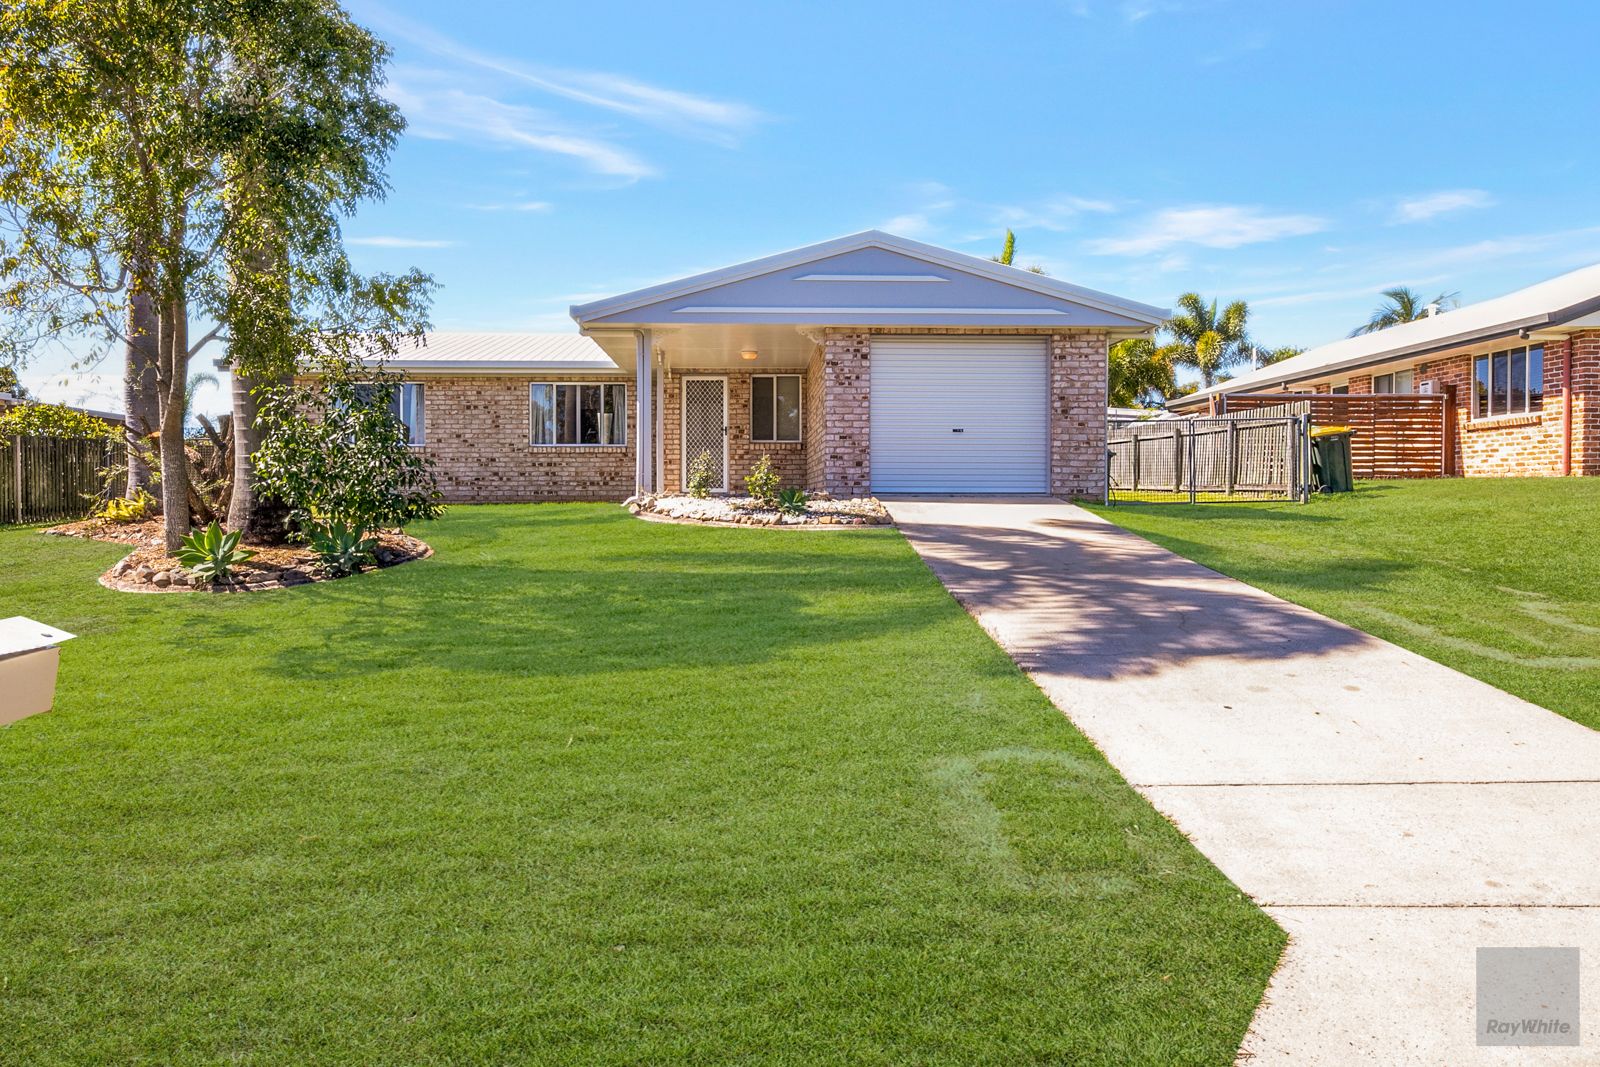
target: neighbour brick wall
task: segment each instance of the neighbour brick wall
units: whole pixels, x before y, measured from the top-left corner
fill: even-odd
[[[627,380],[628,442],[625,446],[531,446],[529,385],[533,382],[614,382],[622,379],[589,375],[546,375],[535,377],[485,376],[431,376],[412,374],[407,379],[424,383],[424,444],[420,450],[434,462],[440,488],[447,503],[526,502],[561,500],[621,501],[633,493],[635,485],[635,398],[632,380]]]
[[[1573,409],[1573,473],[1600,477],[1600,330],[1573,334],[1569,342],[1572,347]],[[1550,355],[1547,347],[1547,367]]]
[[[845,498],[868,495],[870,491],[870,337],[867,331],[848,329],[830,329],[825,332],[822,374],[824,413],[824,435],[818,443],[822,449],[821,488],[837,497]]]
[[[1352,375],[1348,382],[1348,394],[1353,395],[1369,395],[1373,393],[1373,376],[1368,374],[1362,375]]]
[[[805,486],[809,484],[807,452],[813,433],[809,408],[811,383],[807,381],[802,384],[802,440],[798,442],[755,442],[750,439],[752,378],[756,374],[800,373],[803,379],[809,376],[804,371],[788,368],[750,370],[720,369],[703,370],[674,368],[666,372],[662,450],[664,492],[682,492],[684,461],[682,442],[683,378],[701,376],[726,379],[728,414],[729,491],[740,494],[745,492],[744,480],[763,454],[769,455],[785,486]]]

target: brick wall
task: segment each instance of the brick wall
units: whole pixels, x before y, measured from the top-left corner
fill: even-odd
[[[820,344],[815,348],[807,367],[804,388],[804,430],[808,446],[805,453],[805,485],[808,490],[819,491],[824,484],[824,449],[820,443],[826,439],[827,424],[824,400],[825,354],[824,346]]]
[[[824,335],[822,363],[822,390],[824,410],[824,434],[819,442],[822,454],[820,488],[840,498],[869,495],[870,488],[870,336],[866,331],[849,329],[828,329]]]
[[[1435,393],[1454,387],[1456,402],[1454,413],[1456,427],[1455,472],[1468,477],[1554,476],[1560,474],[1562,431],[1562,364],[1566,343],[1546,343],[1544,362],[1544,410],[1526,415],[1473,421],[1472,412],[1474,355],[1454,355],[1417,364],[1415,372],[1416,383],[1431,382]]]
[[[1050,352],[1051,412],[1050,430],[1051,494],[1058,497],[1103,499],[1107,488],[1107,335],[1104,331],[1085,330],[1051,334]]]
[[[430,376],[413,374],[407,378],[424,383],[424,444],[420,450],[433,460],[443,498],[452,503],[523,502],[562,500],[620,501],[632,494],[635,486],[635,398],[632,380],[627,380],[628,434],[626,446],[531,446],[529,385],[533,382],[616,382],[616,377],[553,375],[534,377],[486,376]]]
[[[717,369],[703,370],[674,368],[667,372],[664,384],[662,457],[663,455],[663,492],[681,492],[683,483],[682,415],[683,378],[698,376],[722,378],[727,381],[729,485],[731,493],[745,493],[744,479],[763,455],[769,455],[785,486],[807,486],[811,484],[808,468],[808,445],[813,437],[810,406],[812,383],[806,380],[802,386],[802,440],[798,442],[755,442],[751,440],[751,379],[755,374],[800,373],[803,379],[809,376],[800,369],[756,370]]]
[[[1369,374],[1351,375],[1348,384],[1348,394],[1353,395],[1369,395],[1373,393],[1373,376]]]
[[[1572,347],[1573,409],[1573,473],[1600,477],[1600,330],[1573,334],[1569,342]],[[1547,365],[1551,355],[1547,347]]]

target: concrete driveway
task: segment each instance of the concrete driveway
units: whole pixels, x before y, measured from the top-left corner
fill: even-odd
[[[1600,1064],[1600,734],[1443,666],[1190,562],[1071,505],[1043,499],[887,501],[900,528],[945,585],[1140,791],[1291,934],[1291,942],[1240,1051],[1241,1060],[1259,1063]],[[1579,946],[1583,1011],[1579,1048],[1486,1048],[1476,1045],[1476,950],[1481,946]]]

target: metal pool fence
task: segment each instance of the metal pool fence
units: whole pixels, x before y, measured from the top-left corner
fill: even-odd
[[[1309,417],[1303,414],[1259,414],[1242,412],[1235,415],[1140,421],[1113,420],[1108,428],[1108,502],[1197,503],[1249,500],[1306,500],[1310,491]]]

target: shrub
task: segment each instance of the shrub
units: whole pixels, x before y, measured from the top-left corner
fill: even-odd
[[[808,500],[804,490],[798,487],[790,487],[779,490],[777,494],[777,506],[783,512],[794,515],[804,514]]]
[[[763,454],[745,480],[746,486],[750,496],[759,504],[770,507],[777,504],[781,478],[773,468],[770,456]]]
[[[116,425],[61,404],[31,403],[12,408],[0,415],[0,437],[19,436],[38,436],[73,439],[121,439],[121,429]]]
[[[365,564],[375,562],[376,539],[367,537],[362,529],[336,522],[313,533],[309,541],[324,568],[333,575],[342,576],[356,573]]]
[[[320,530],[338,524],[360,531],[401,526],[414,521],[438,517],[444,511],[430,461],[410,446],[407,429],[391,412],[393,377],[361,380],[334,367],[315,385],[291,387],[271,396],[266,439],[253,458],[262,489],[288,507],[291,520],[307,540]]]
[[[227,581],[232,575],[234,568],[254,556],[253,552],[239,547],[241,532],[224,533],[217,522],[213,521],[204,530],[191,532],[183,541],[175,559],[197,576],[215,582]]]
[[[708,498],[715,479],[713,458],[709,451],[703,451],[691,461],[686,488],[690,496],[701,499]]]
[[[154,516],[158,508],[157,500],[142,488],[138,488],[133,496],[127,497],[113,497],[105,501],[99,510],[97,517],[116,523],[128,523],[141,522]]]

